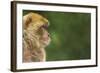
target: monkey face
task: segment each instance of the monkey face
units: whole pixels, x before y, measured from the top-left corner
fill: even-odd
[[[51,40],[50,37],[50,35],[47,30],[47,26],[46,29],[44,25],[43,27],[40,28],[38,32],[40,36],[39,39],[39,40],[42,45],[42,47],[45,47],[49,45]]]

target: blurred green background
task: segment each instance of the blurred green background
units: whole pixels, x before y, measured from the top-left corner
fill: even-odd
[[[48,27],[49,34],[50,32],[51,42],[50,44],[47,48],[46,46],[47,61],[52,61],[69,60],[75,60],[86,59],[90,59],[91,57],[91,33],[90,35],[91,29],[91,14],[89,13],[81,13],[67,12],[63,12],[47,11],[39,11],[27,10],[23,10],[23,15],[28,14],[26,13],[33,12],[38,13],[40,14],[49,20],[50,24],[49,29]]]

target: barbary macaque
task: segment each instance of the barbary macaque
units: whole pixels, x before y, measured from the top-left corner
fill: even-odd
[[[45,47],[49,45],[51,40],[50,38],[50,34],[48,33],[47,29],[49,25],[49,23],[47,19],[41,15],[36,13],[31,12],[23,16],[23,62],[42,62],[46,61],[46,56]]]

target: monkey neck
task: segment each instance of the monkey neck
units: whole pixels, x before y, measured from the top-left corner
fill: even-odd
[[[46,53],[44,49],[45,48],[40,48],[40,50],[35,50],[31,51],[32,57],[34,62],[35,59],[38,59],[36,60],[42,62],[46,61]]]
[[[39,41],[38,37],[32,31],[24,31],[24,39],[26,39],[26,43],[29,43],[29,44],[34,44],[30,46],[30,45],[27,46],[30,48],[28,50],[30,50],[30,52],[31,53],[30,55],[33,61],[34,62],[35,59],[36,61],[45,61],[46,60],[46,53],[45,50],[43,46],[41,46],[41,44],[39,45],[36,43],[34,43]],[[29,38],[29,37],[31,37]],[[34,42],[34,41],[36,41]],[[34,46],[34,45],[36,45]],[[34,37],[33,37],[34,36]],[[31,38],[31,39],[30,38]],[[30,39],[30,40],[29,39]],[[40,43],[40,42],[39,42]],[[38,46],[38,47],[37,47]]]
[[[41,61],[45,61],[46,59],[46,53],[44,48],[39,48],[41,49],[37,52],[39,52],[42,59],[41,60]]]

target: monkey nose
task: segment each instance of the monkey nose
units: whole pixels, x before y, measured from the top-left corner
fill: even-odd
[[[50,37],[50,34],[48,32],[48,37]]]

